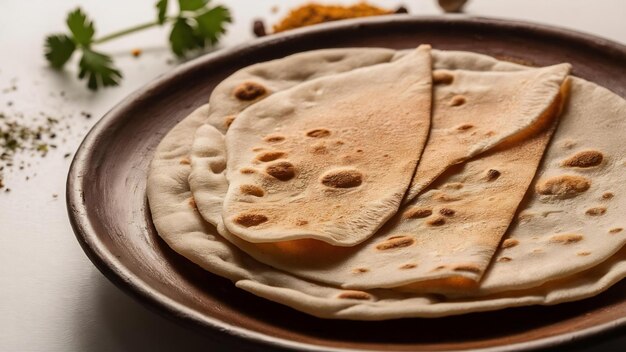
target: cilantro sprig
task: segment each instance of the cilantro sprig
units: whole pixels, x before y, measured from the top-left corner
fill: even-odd
[[[123,77],[121,71],[114,66],[111,56],[95,50],[93,46],[139,31],[156,26],[171,25],[169,40],[170,49],[177,56],[182,58],[191,52],[215,45],[225,32],[225,24],[232,22],[229,10],[222,6],[210,6],[210,0],[177,0],[179,11],[174,17],[167,14],[168,0],[158,0],[155,6],[157,14],[154,21],[128,28],[99,38],[95,37],[96,31],[93,21],[79,8],[69,13],[66,22],[69,32],[64,34],[57,34],[49,35],[45,40],[45,58],[53,68],[60,70],[66,65],[75,52],[80,52],[81,57],[78,63],[79,72],[78,79],[87,79],[87,87],[92,90],[96,90],[101,87],[117,86]]]

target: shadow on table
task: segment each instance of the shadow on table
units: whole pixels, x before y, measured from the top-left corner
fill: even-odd
[[[100,277],[93,279],[95,285],[90,290],[86,290],[85,295],[91,295],[84,300],[93,302],[89,312],[76,312],[82,316],[76,318],[75,336],[80,342],[81,350],[93,352],[128,351],[171,351],[175,350],[188,351],[225,351],[229,349],[195,331],[187,329],[172,322],[147,309],[121,291],[103,277],[100,273],[93,272]],[[86,320],[91,317],[93,321]]]

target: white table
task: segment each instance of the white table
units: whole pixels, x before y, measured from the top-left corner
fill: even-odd
[[[87,0],[83,1],[57,0],[3,0],[0,6],[0,112],[11,115],[37,116],[40,111],[55,117],[63,116],[61,124],[70,123],[70,132],[58,133],[58,149],[52,151],[44,158],[26,158],[32,165],[24,170],[15,169],[5,174],[5,182],[12,192],[0,192],[0,351],[166,351],[175,349],[194,350],[221,350],[213,342],[195,332],[187,330],[147,310],[117,289],[101,275],[85,256],[74,237],[68,221],[64,198],[66,176],[71,158],[64,158],[64,154],[74,152],[88,129],[108,110],[131,92],[163,73],[174,68],[166,44],[167,32],[156,28],[102,46],[102,50],[116,54],[114,59],[125,75],[122,86],[91,93],[75,78],[75,63],[64,73],[57,73],[48,68],[42,56],[44,35],[65,30],[64,21],[67,12],[79,4],[95,20],[97,33],[103,34],[153,19],[153,1]],[[514,18],[552,24],[592,33],[626,44],[626,0],[471,0],[466,10],[472,15]],[[251,40],[251,20],[260,16],[271,24],[290,7],[306,1],[252,0],[221,1],[231,8],[235,20],[220,46],[229,46]],[[393,8],[405,4],[412,14],[440,14],[434,0],[372,1],[379,5]],[[626,347],[626,338],[607,341],[595,348]],[[129,54],[132,48],[142,48],[145,54],[135,59]],[[89,120],[80,114],[84,110],[94,116]],[[271,7],[278,5],[279,13],[271,14]],[[17,90],[6,89],[15,85]],[[331,1],[349,3],[354,1]]]

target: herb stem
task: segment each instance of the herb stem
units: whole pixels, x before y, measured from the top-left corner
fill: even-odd
[[[119,37],[136,32],[150,28],[161,24],[157,21],[150,22],[131,27],[120,31],[114,32],[110,34],[100,38],[93,41],[92,44],[100,44]]]

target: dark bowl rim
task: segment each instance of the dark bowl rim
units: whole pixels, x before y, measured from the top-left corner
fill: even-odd
[[[192,60],[155,79],[132,93],[107,112],[90,130],[79,147],[70,166],[66,186],[67,209],[71,225],[78,241],[87,256],[102,273],[119,288],[152,310],[185,325],[201,330],[205,333],[209,332],[217,338],[229,337],[242,339],[246,342],[295,350],[316,351],[360,351],[355,349],[335,348],[298,342],[270,336],[226,323],[220,320],[203,315],[187,308],[153,289],[136,276],[104,246],[89,220],[83,194],[84,189],[83,178],[90,166],[89,162],[103,132],[124,118],[123,112],[139,98],[183,73],[239,53],[309,35],[330,32],[340,29],[356,29],[367,26],[384,27],[390,24],[435,24],[439,25],[449,23],[490,27],[496,29],[518,30],[536,32],[556,38],[579,42],[626,58],[626,46],[613,41],[578,31],[524,21],[499,19],[461,15],[423,16],[399,15],[388,15],[361,19],[345,20],[302,28],[253,40],[247,43],[219,50]],[[530,350],[551,347],[561,344],[588,338],[626,326],[626,317],[585,329],[540,339],[503,346],[497,346],[480,349],[475,351],[496,351]]]

